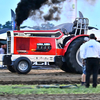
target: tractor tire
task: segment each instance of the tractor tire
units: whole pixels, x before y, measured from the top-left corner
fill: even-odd
[[[64,61],[62,66],[60,66],[60,69],[66,72],[71,73],[71,71],[67,65],[66,62],[65,63]]]
[[[14,68],[12,67],[14,66],[7,65],[7,68],[10,72],[15,73],[16,72]]]
[[[83,42],[84,38],[85,37],[80,37],[78,38],[72,42],[68,48],[67,53],[66,51],[66,56],[65,60],[66,58],[66,63],[68,67],[71,71],[71,72],[76,73],[82,73],[82,59],[80,57],[80,50],[79,49]]]
[[[29,71],[30,73],[30,71],[32,67],[32,63],[28,58],[24,57],[19,57],[21,58],[17,58],[14,63],[14,68],[18,74],[27,74]]]

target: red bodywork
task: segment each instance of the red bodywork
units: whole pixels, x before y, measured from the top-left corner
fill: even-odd
[[[59,32],[62,34],[58,37],[41,37],[43,36],[39,37],[28,37],[18,36],[14,36],[14,54],[19,54],[19,53],[18,50],[25,50],[28,52],[24,53],[20,53],[20,54],[29,55],[62,55],[63,53],[63,49],[57,48],[56,45],[56,39],[60,39],[64,34],[59,30],[42,30],[36,31],[38,30],[34,31],[36,30],[27,30],[29,31],[25,30],[24,31],[22,30],[20,31],[14,31],[14,33],[22,33],[26,32],[27,34],[27,32],[34,33],[38,33],[36,34],[43,33],[41,34],[45,33],[49,33],[50,31],[51,35],[53,33]],[[41,51],[36,51],[37,45],[37,43],[50,43],[51,47],[51,50],[47,52],[41,52],[43,51],[39,52]]]
[[[57,45],[56,40],[57,40],[63,37],[65,35],[59,30],[42,30],[36,31],[38,30],[34,31],[36,30],[27,30],[29,31],[25,30],[24,31],[22,30],[20,31],[14,31],[14,33],[22,33],[26,32],[37,33],[37,34],[42,33],[54,33],[59,32],[62,34],[58,37],[28,37],[18,36],[14,36],[14,54],[27,55],[59,55],[64,56],[64,55],[68,48],[71,43],[77,38],[83,36],[89,36],[85,34],[79,35],[78,35],[70,39],[64,47],[65,48],[57,48],[56,45]],[[37,45],[37,43],[50,43],[51,47],[51,50],[46,52],[38,51],[36,51]],[[19,54],[18,50],[26,50],[26,52],[20,53]]]
[[[78,35],[70,39],[70,41],[66,44],[65,45],[63,49],[63,54],[64,56],[65,52],[67,52],[69,45],[76,39],[83,36],[89,36],[85,34],[80,34],[82,35]]]

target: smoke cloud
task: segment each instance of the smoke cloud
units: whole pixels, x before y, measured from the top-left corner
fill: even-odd
[[[85,0],[88,4],[93,5],[95,5],[97,1],[98,0]]]
[[[48,14],[43,16],[45,20],[59,20],[60,19],[59,14],[60,12],[61,14],[60,9],[61,8],[55,7],[54,7],[50,9],[49,10]],[[56,13],[57,11],[57,14],[54,18],[54,13]]]
[[[55,5],[59,5],[60,3],[66,1],[64,0],[21,0],[18,4],[16,10],[16,19],[15,20],[17,24],[17,26],[20,26],[24,20],[26,20],[28,17],[38,15],[40,19],[41,18],[44,18],[44,20],[59,20],[60,19],[59,14],[60,12],[61,14],[61,7]],[[44,13],[42,10],[39,9],[43,6],[48,6],[49,8],[48,12],[45,16]],[[33,18],[35,18],[34,16]]]

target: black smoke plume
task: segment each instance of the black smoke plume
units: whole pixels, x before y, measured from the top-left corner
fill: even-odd
[[[18,4],[16,10],[16,20],[15,18],[17,26],[20,26],[21,23],[28,18],[31,11],[31,10],[35,10],[40,8],[42,4],[46,2],[48,0],[21,0]]]
[[[66,0],[21,0],[18,4],[16,10],[16,19],[15,19],[17,26],[21,26],[19,25],[22,24],[23,21],[27,19],[31,14],[32,16],[32,10],[34,12],[33,15],[35,15],[35,10],[39,10],[39,9],[42,5],[47,4],[49,6],[53,4],[57,4]],[[59,16],[54,18],[53,17],[53,12],[54,14],[57,10],[59,14],[60,13],[59,8],[55,7],[54,7],[49,10],[49,14],[45,15],[44,14],[44,19],[47,20],[53,20],[51,19],[59,20],[60,19]],[[43,13],[42,11],[41,15]]]
[[[53,8],[49,9],[49,13],[47,15],[43,16],[45,20],[54,20],[52,19],[57,20],[61,19],[59,17],[59,15],[57,16],[55,18],[53,14],[56,12],[59,14],[60,12],[59,8],[57,7],[51,7]]]

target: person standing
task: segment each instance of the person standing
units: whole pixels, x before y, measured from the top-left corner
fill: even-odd
[[[81,78],[81,85],[85,85],[86,75],[86,60],[84,59],[82,59],[82,64],[83,72]],[[88,37],[84,37],[84,39],[82,47],[80,47],[80,52],[82,52],[83,48],[82,50],[83,45],[90,39]],[[84,56],[84,58],[85,58],[85,57]]]
[[[0,53],[0,54],[4,54],[3,44],[2,46],[1,44]]]
[[[82,59],[86,59],[86,85],[85,83],[86,88],[89,88],[90,84],[90,78],[92,72],[93,75],[93,84],[92,85],[95,89],[97,86],[97,79],[99,67],[99,63],[100,53],[100,43],[96,41],[96,38],[94,34],[90,34],[89,37],[89,41],[86,42],[82,47],[83,50],[80,52],[80,55]]]
[[[4,51],[4,54],[8,53],[7,52],[7,45],[5,43],[3,47]]]

